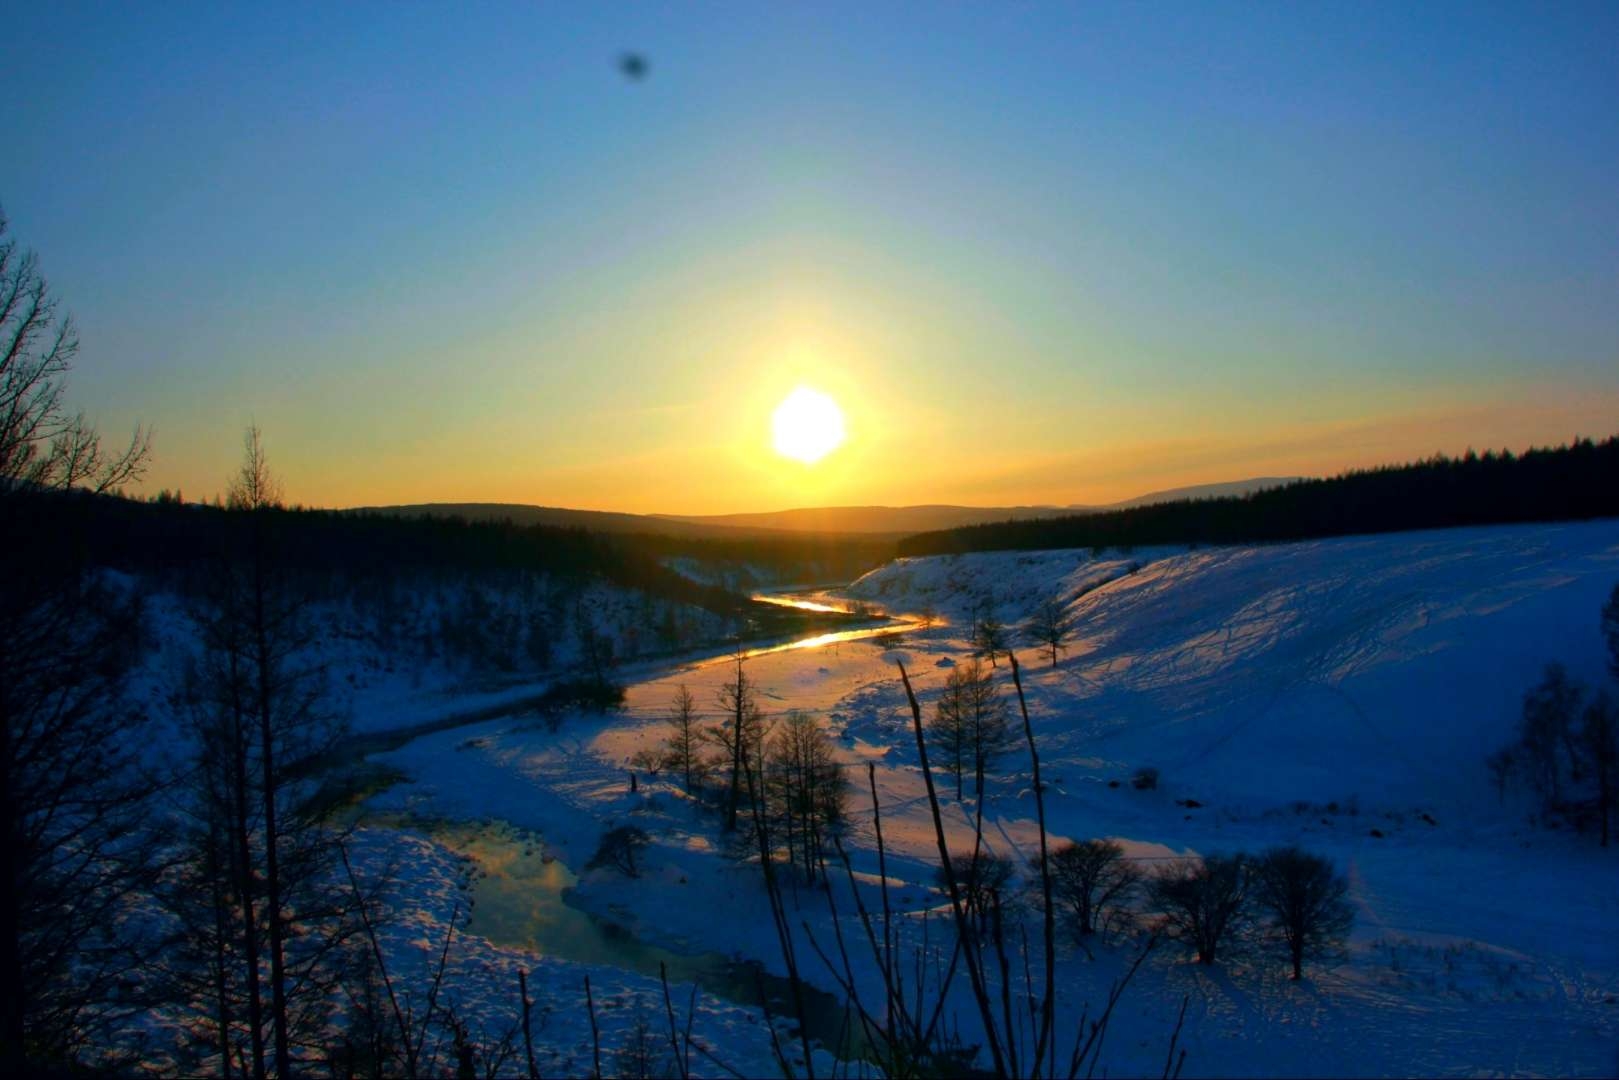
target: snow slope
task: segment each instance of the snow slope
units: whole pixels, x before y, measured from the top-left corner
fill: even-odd
[[[1033,654],[1026,660],[1041,691],[1045,753],[1063,756],[1071,747],[1118,769],[1148,764],[1208,795],[1257,803],[1362,798],[1471,807],[1486,793],[1483,757],[1510,737],[1525,690],[1554,659],[1587,685],[1605,681],[1597,611],[1619,578],[1619,527],[1605,523],[1558,527],[1472,529],[1303,543],[1091,559],[1072,552],[975,555],[904,561],[870,574],[850,590],[903,604],[942,599],[958,607],[981,588],[993,591],[1009,623],[1050,594],[1065,599],[1098,579],[1106,583],[1065,605],[1076,624],[1075,642],[1054,674]]]
[[[896,648],[862,642],[759,656],[747,662],[770,714],[797,707],[819,713],[856,771],[856,822],[868,821],[864,766],[874,765],[896,904],[911,913],[934,907],[932,830],[896,662],[904,662],[927,709],[951,666],[967,659],[970,614],[986,595],[1010,624],[1047,596],[1061,599],[1078,623],[1076,640],[1054,669],[1034,648],[1018,649],[1048,789],[1045,813],[1057,837],[1115,837],[1139,859],[1296,843],[1331,858],[1349,878],[1359,920],[1347,962],[1290,985],[1274,959],[1259,954],[1202,970],[1174,948],[1159,951],[1131,990],[1104,1058],[1113,1074],[1158,1073],[1181,997],[1188,994],[1186,1075],[1611,1074],[1619,1019],[1619,851],[1600,852],[1592,838],[1536,828],[1519,797],[1497,801],[1482,760],[1511,734],[1525,690],[1552,659],[1588,685],[1605,680],[1597,610],[1619,581],[1619,521],[1572,525],[1473,529],[1223,549],[989,554],[903,560],[861,578],[848,592],[896,610],[938,609],[945,619]],[[696,810],[665,776],[627,785],[633,755],[659,743],[667,700],[685,683],[705,706],[731,671],[722,660],[675,669],[633,685],[622,716],[572,719],[557,734],[502,720],[426,737],[386,756],[414,779],[383,797],[382,804],[536,830],[577,871],[607,826],[633,820],[655,836],[641,880],[583,874],[573,901],[611,916],[640,937],[680,948],[735,953],[782,966],[755,873],[728,860],[713,818]],[[985,808],[987,843],[1031,866],[1036,830],[1025,755],[1009,754],[992,779]],[[1103,996],[1130,951],[1122,942],[1085,954],[1066,952],[1058,975],[1066,1023]],[[814,891],[793,895],[793,917],[825,936],[831,917]],[[850,837],[855,870],[869,890],[877,865],[868,829]],[[945,805],[953,845],[966,841],[971,805]],[[1132,791],[1127,779],[1142,764],[1162,770],[1158,791]]]
[[[598,580],[582,585],[533,577],[516,590],[476,581],[421,584],[382,600],[351,594],[304,604],[300,623],[310,642],[303,658],[308,669],[318,669],[325,689],[323,707],[346,720],[355,733],[399,730],[522,703],[544,691],[552,680],[576,670],[581,663],[580,627],[586,620],[621,663],[630,664],[672,648],[691,649],[725,639],[725,622],[711,612]],[[112,575],[124,588],[143,593],[148,648],[132,679],[132,694],[155,717],[183,718],[185,673],[203,648],[191,601],[125,575]],[[548,643],[539,655],[524,646],[537,633]],[[471,624],[480,632],[468,641]]]

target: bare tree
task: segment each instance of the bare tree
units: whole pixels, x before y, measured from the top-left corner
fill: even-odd
[[[992,667],[997,666],[997,656],[1008,648],[1008,639],[1005,627],[996,616],[992,604],[987,600],[982,602],[973,619],[972,634],[973,656],[990,658]]]
[[[110,491],[140,476],[149,457],[149,437],[137,427],[127,450],[108,454],[91,424],[66,406],[66,379],[80,342],[39,270],[36,256],[20,251],[0,213],[0,535],[6,539],[0,561],[0,898],[1,1072],[22,1076],[28,1062],[71,1060],[130,1000],[144,965],[127,928],[131,895],[149,886],[155,866],[144,846],[147,798],[154,787],[141,771],[144,716],[123,702],[124,678],[139,651],[140,606],[134,593],[113,584],[82,560],[76,537],[46,533],[38,527],[37,502],[71,490]]]
[[[931,600],[925,602],[918,613],[918,628],[923,631],[931,630],[938,622],[939,614],[936,606]]]
[[[257,883],[253,848],[258,827],[258,805],[253,786],[253,736],[242,624],[225,593],[220,606],[197,620],[206,646],[198,664],[189,674],[186,695],[194,709],[195,762],[190,774],[189,796],[181,804],[196,823],[188,837],[190,857],[169,880],[163,897],[184,928],[172,946],[175,980],[183,985],[198,959],[184,954],[194,949],[205,953],[210,968],[221,1072],[229,1074],[233,1058],[240,1058],[243,1075],[266,1076],[265,1032],[262,976],[263,928],[255,897]],[[249,1046],[239,1052],[232,1039],[244,1020]],[[204,895],[203,911],[195,906]]]
[[[1060,602],[1052,597],[1041,603],[1028,621],[1026,631],[1030,639],[1048,653],[1052,668],[1056,667],[1059,653],[1066,650],[1067,642],[1074,632],[1074,622]]]
[[[226,505],[231,509],[254,511],[282,508],[283,492],[280,481],[269,468],[260,430],[254,423],[245,430],[243,460],[238,472],[228,486]]]
[[[593,612],[581,595],[576,597],[573,616],[575,636],[579,644],[581,664],[589,671],[592,681],[599,686],[607,684],[607,673],[614,660],[612,639],[598,630]]]
[[[765,796],[770,817],[776,822],[775,837],[786,842],[788,862],[801,868],[806,879],[813,881],[824,862],[830,839],[847,818],[848,783],[835,757],[832,742],[813,715],[795,710],[784,716],[769,738],[763,765]]]
[[[92,1038],[94,1027],[118,1013],[119,982],[138,973],[142,964],[129,927],[129,897],[149,886],[154,865],[145,844],[148,798],[156,786],[142,768],[144,716],[123,703],[125,679],[138,650],[139,603],[42,552],[21,568],[10,563],[28,552],[11,549],[0,585],[0,740],[0,828],[5,877],[0,886],[0,977],[4,982],[4,1031],[0,1054],[9,1075],[21,1075],[24,1060],[72,1058]]]
[[[883,826],[874,767],[868,766],[872,834],[876,842],[880,908],[868,908],[845,849],[836,845],[853,901],[857,939],[836,932],[840,919],[831,888],[824,890],[834,929],[836,947],[823,947],[807,924],[803,927],[810,944],[838,986],[865,1039],[867,1055],[885,1076],[961,1075],[974,1071],[981,1050],[988,1053],[992,1075],[1041,1077],[1095,1075],[1111,1017],[1129,983],[1160,939],[1153,935],[1095,1012],[1073,1026],[1072,1053],[1058,1053],[1059,1027],[1055,1022],[1055,924],[1050,915],[1050,876],[1038,753],[1027,718],[1024,726],[1035,782],[1042,897],[1046,899],[1043,970],[1033,966],[1034,952],[1021,916],[1006,917],[1019,906],[1012,863],[996,859],[984,849],[981,816],[974,824],[971,849],[952,855],[930,763],[923,713],[903,663],[899,663],[939,861],[938,876],[948,900],[947,928],[942,950],[929,946],[927,912],[920,921],[920,943],[901,944],[907,933],[896,926],[890,901]],[[965,975],[978,1013],[973,1045],[965,1044],[947,1016],[957,978]],[[862,938],[879,980],[857,978],[849,945]],[[784,919],[776,921],[791,980],[797,981]],[[1175,1059],[1179,1027],[1171,1038],[1165,1076],[1181,1074]],[[776,890],[771,890],[773,912],[781,912]],[[773,877],[764,861],[767,887]]]
[[[642,999],[637,997],[634,1002],[632,1020],[623,1042],[613,1055],[614,1074],[624,1080],[661,1080],[666,1077],[677,1075],[667,1038],[659,1034],[655,1026],[656,1016]]]
[[[1219,948],[1246,922],[1250,883],[1249,862],[1244,855],[1215,855],[1200,859],[1182,860],[1160,871],[1149,883],[1149,896],[1170,927],[1194,947],[1199,962],[1206,965],[1215,964]]]
[[[994,759],[1010,745],[1014,737],[1004,705],[998,694],[989,671],[975,659],[951,669],[927,727],[946,769],[955,779],[957,800],[963,799],[964,776],[970,773],[976,778],[976,795],[982,797],[984,776]]]
[[[1588,769],[1597,786],[1597,801],[1601,832],[1601,845],[1606,848],[1609,843],[1609,827],[1611,812],[1619,786],[1619,708],[1606,692],[1599,692],[1584,710],[1579,738]]]
[[[1301,980],[1303,959],[1338,953],[1353,924],[1353,910],[1347,900],[1348,882],[1335,872],[1330,860],[1304,852],[1296,846],[1271,848],[1250,865],[1254,899],[1286,947],[1292,964],[1292,979]]]
[[[363,933],[365,983],[353,980],[343,988],[350,1001],[350,1034],[328,1056],[334,1075],[354,1077],[357,1065],[366,1065],[371,1076],[453,1076],[476,1080],[480,1055],[483,1059],[484,1076],[495,1077],[515,1054],[518,1029],[527,1030],[526,976],[519,972],[524,1017],[497,1032],[473,1029],[448,998],[446,976],[452,943],[463,911],[458,900],[452,907],[431,975],[422,987],[399,986],[389,972],[377,928],[386,911],[382,896],[387,881],[376,883],[369,892],[363,889],[344,848],[337,847],[348,883],[350,899]]]
[[[1530,782],[1542,799],[1545,811],[1554,810],[1561,802],[1562,752],[1570,756],[1572,768],[1577,769],[1572,733],[1573,723],[1582,695],[1580,688],[1572,682],[1561,664],[1547,664],[1542,680],[1525,695],[1520,726],[1521,757]]]
[[[725,814],[727,831],[736,831],[742,789],[744,767],[756,752],[764,734],[764,718],[758,704],[756,690],[744,667],[746,651],[739,645],[733,655],[735,677],[721,686],[715,697],[722,712],[720,723],[709,730],[708,738],[723,747],[728,773]]]
[[[273,1033],[277,1076],[287,1076],[290,1065],[286,968],[284,886],[280,865],[281,829],[278,814],[287,763],[281,756],[286,736],[301,738],[314,726],[306,674],[288,669],[303,642],[295,611],[285,596],[274,594],[269,579],[269,552],[263,515],[281,507],[280,485],[268,469],[257,425],[248,427],[244,440],[244,459],[237,477],[229,489],[227,504],[252,516],[246,635],[250,701],[257,725],[262,815],[265,915],[269,929]]]
[[[1125,859],[1123,846],[1114,841],[1092,839],[1063,844],[1052,853],[1053,874],[1057,901],[1070,912],[1076,933],[1083,937],[1095,933],[1101,926],[1109,911],[1126,903],[1141,883],[1142,875],[1133,864]]]
[[[686,792],[692,791],[694,783],[707,770],[702,751],[703,740],[694,697],[686,685],[680,684],[672,701],[667,721],[671,730],[665,741],[666,754],[665,759],[669,767],[678,770],[682,775]]]
[[[1517,754],[1511,746],[1498,749],[1486,759],[1486,767],[1498,791],[1498,801],[1504,802],[1505,792],[1517,765]]]
[[[0,211],[0,491],[85,489],[108,492],[140,477],[149,459],[150,434],[137,426],[127,447],[119,452],[104,451],[98,434],[81,413],[70,413],[65,402],[66,377],[79,350],[79,340],[71,318],[60,311],[60,305],[39,270],[34,252],[22,252],[8,232],[8,221]]]
[[[603,834],[596,851],[587,864],[587,868],[611,867],[631,878],[639,877],[640,852],[651,843],[648,834],[638,826],[626,825],[612,828]]]
[[[210,846],[225,837],[225,852],[205,857],[202,865],[224,872],[214,886],[236,914],[227,952],[237,965],[232,979],[245,999],[247,1046],[254,1077],[272,1071],[285,1077],[293,1067],[294,1044],[323,1025],[329,992],[341,972],[342,945],[357,931],[347,893],[334,887],[339,837],[325,821],[313,796],[312,764],[326,755],[343,733],[343,725],[323,707],[324,674],[316,660],[299,590],[282,563],[279,550],[280,485],[269,469],[257,428],[247,429],[243,463],[228,492],[235,531],[217,563],[206,597],[194,614],[204,647],[192,688],[198,712],[197,816],[206,822]]]
[[[1607,647],[1609,668],[1615,678],[1619,680],[1619,585],[1616,586],[1601,611],[1601,629]]]
[[[965,913],[981,937],[988,932],[991,916],[998,907],[1004,909],[1013,906],[1018,885],[1015,865],[1011,859],[984,850],[952,855],[949,875],[940,866],[935,873],[936,882],[941,889],[947,892],[952,874],[957,885]]]

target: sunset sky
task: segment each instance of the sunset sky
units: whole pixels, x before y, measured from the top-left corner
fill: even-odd
[[[1187,4],[310,5],[12,4],[0,42],[8,89],[0,120],[0,204],[78,322],[83,345],[70,396],[114,437],[140,419],[157,432],[147,489],[211,496],[234,466],[244,425],[256,420],[290,498],[318,505],[481,500],[651,512],[715,513],[845,503],[1092,504],[1182,484],[1340,469],[1485,446],[1520,447],[1619,432],[1619,4]],[[812,465],[771,450],[771,410],[800,384],[832,396],[843,409],[848,440]],[[625,49],[647,55],[649,76],[632,82],[614,64]]]

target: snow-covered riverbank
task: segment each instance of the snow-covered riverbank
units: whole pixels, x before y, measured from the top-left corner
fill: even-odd
[[[1055,668],[1019,649],[1048,784],[1047,817],[1059,837],[1116,837],[1138,858],[1298,843],[1333,860],[1350,878],[1359,921],[1346,963],[1289,985],[1272,959],[1254,955],[1205,971],[1162,949],[1133,986],[1104,1056],[1114,1074],[1159,1071],[1181,996],[1188,994],[1186,1074],[1608,1073],[1619,1028],[1619,952],[1611,931],[1619,912],[1619,862],[1589,839],[1530,826],[1525,803],[1496,799],[1482,759],[1511,734],[1523,693],[1550,659],[1593,685],[1606,678],[1596,624],[1598,607],[1619,578],[1619,523],[1581,525],[1464,530],[1203,551],[1058,552],[909,559],[874,572],[849,591],[903,610],[939,609],[948,624],[909,631],[897,649],[862,641],[770,653],[747,661],[770,714],[801,708],[820,715],[856,772],[856,818],[868,820],[864,766],[874,764],[895,902],[911,912],[934,907],[932,835],[896,663],[909,668],[925,706],[968,651],[963,629],[986,596],[1010,624],[1048,595],[1062,601],[1078,623],[1076,642]],[[468,820],[497,819],[540,834],[549,850],[580,871],[606,827],[633,821],[654,836],[642,878],[629,882],[607,870],[583,873],[572,899],[650,941],[681,950],[740,954],[782,969],[756,870],[727,857],[717,825],[664,777],[629,780],[632,758],[664,737],[663,713],[679,684],[709,708],[726,664],[680,666],[633,684],[622,715],[570,718],[557,733],[502,719],[421,738],[381,758],[412,778],[376,799],[378,806]],[[990,846],[1027,864],[1035,828],[1024,755],[1011,754],[992,780],[985,810]],[[1129,952],[1123,944],[1062,959],[1059,996],[1070,1025],[1085,1002],[1096,1003]],[[794,917],[824,936],[831,916],[816,892],[790,894]],[[715,1020],[740,1057],[768,1049],[761,1032]],[[849,845],[861,881],[876,880],[870,835],[857,828]],[[1109,786],[1144,764],[1161,769],[1158,791]],[[950,804],[950,829],[966,836],[966,807]],[[813,962],[804,971],[820,987],[836,987]]]

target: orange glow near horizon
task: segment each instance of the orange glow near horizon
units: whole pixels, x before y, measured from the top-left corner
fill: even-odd
[[[662,409],[606,408],[551,429],[521,424],[445,434],[424,445],[401,446],[355,425],[308,433],[289,415],[258,416],[273,466],[284,479],[289,498],[306,505],[336,507],[438,502],[494,502],[634,513],[727,514],[832,506],[946,504],[969,506],[1096,505],[1181,486],[1268,476],[1327,476],[1349,469],[1405,462],[1442,452],[1558,445],[1580,434],[1599,438],[1619,432],[1619,394],[1591,388],[1576,396],[1518,385],[1470,400],[1413,400],[1404,411],[1377,412],[1351,400],[1342,411],[1288,424],[1258,425],[1236,410],[1174,408],[1167,401],[1103,408],[1053,399],[1046,408],[996,401],[991,388],[973,385],[971,409],[958,385],[902,385],[877,366],[844,357],[814,375],[847,418],[843,444],[810,466],[773,453],[772,413],[809,373],[786,364]],[[224,415],[206,440],[159,433],[156,467],[132,493],[180,488],[192,500],[222,490],[241,439],[236,417]],[[467,469],[464,453],[477,451],[478,467]]]

